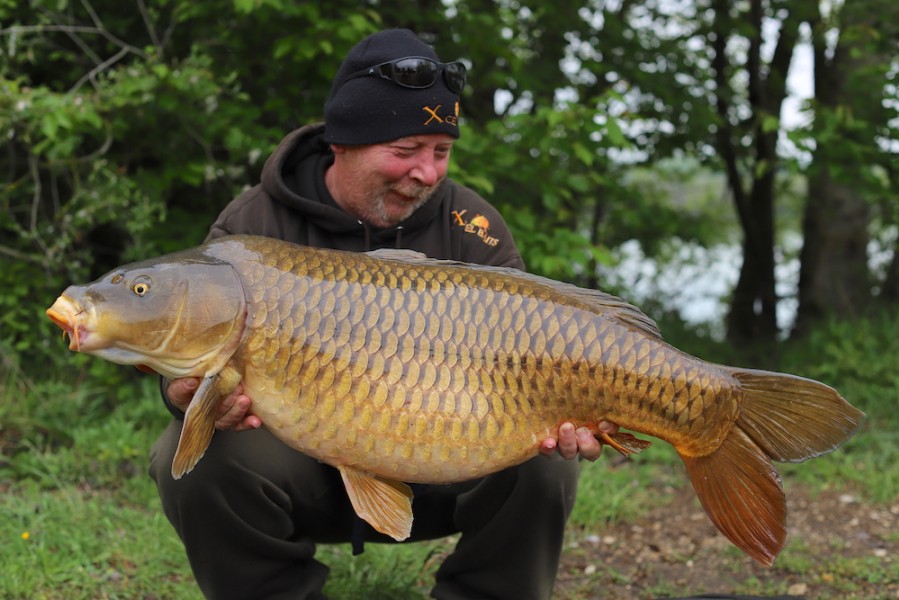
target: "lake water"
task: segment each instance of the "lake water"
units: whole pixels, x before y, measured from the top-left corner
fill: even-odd
[[[638,306],[649,301],[659,303],[667,310],[677,311],[687,324],[708,324],[716,337],[724,337],[724,321],[729,305],[729,297],[737,281],[742,261],[742,247],[736,244],[717,245],[707,248],[691,242],[673,241],[672,259],[662,263],[646,256],[638,242],[632,240],[623,244],[613,253],[617,261],[614,266],[600,268],[603,280],[618,287],[626,300]],[[775,290],[778,296],[777,319],[778,327],[783,335],[787,335],[794,322],[798,304],[799,254],[803,240],[799,234],[788,234],[776,251]],[[869,266],[876,277],[882,275],[892,258],[894,243],[898,231],[894,228],[868,244]]]
[[[742,260],[742,248],[738,245],[718,245],[706,248],[694,243],[676,241],[671,259],[662,264],[644,254],[638,242],[629,240],[614,252],[617,262],[613,267],[602,267],[601,272],[604,280],[623,290],[622,295],[637,306],[652,301],[660,304],[667,310],[677,311],[685,322],[692,324],[708,324],[717,336],[723,336],[724,330],[723,324],[728,308],[729,296],[737,281]],[[778,327],[785,331],[791,327],[796,312],[799,263],[797,256],[800,240],[796,239],[795,246],[787,248],[787,257],[781,251],[776,269],[776,291],[780,299],[777,311]]]

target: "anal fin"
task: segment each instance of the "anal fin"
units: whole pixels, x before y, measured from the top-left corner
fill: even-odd
[[[624,456],[627,457],[632,454],[636,454],[651,446],[651,442],[639,438],[629,433],[620,431],[612,434],[601,432],[595,435],[602,443],[610,446]]]
[[[618,430],[618,425],[610,421],[604,420],[594,423],[589,423],[586,425],[591,432],[601,444],[607,445],[621,454],[626,457],[640,452],[651,446],[651,442],[637,437],[628,432]]]
[[[339,470],[343,479],[348,495],[356,514],[378,531],[388,535],[399,542],[410,537],[413,518],[411,507],[412,503],[412,492],[409,486],[401,482],[378,477],[351,467],[339,466]]]

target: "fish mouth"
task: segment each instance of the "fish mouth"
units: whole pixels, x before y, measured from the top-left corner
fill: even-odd
[[[45,311],[46,315],[59,327],[63,330],[63,339],[69,338],[69,350],[80,351],[88,335],[88,331],[80,321],[80,315],[84,314],[84,309],[70,298],[65,296],[60,296],[51,307]]]

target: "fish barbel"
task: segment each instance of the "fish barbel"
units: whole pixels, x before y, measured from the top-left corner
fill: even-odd
[[[864,416],[827,385],[797,376],[713,364],[689,355],[663,342],[654,322],[633,306],[613,296],[509,269],[432,260],[408,251],[379,251],[364,254],[309,248],[257,236],[231,236],[188,250],[118,268],[89,285],[68,287],[46,314],[70,336],[70,348],[122,364],[140,365],[172,378],[199,376],[202,382],[187,410],[172,470],[175,479],[192,470],[213,436],[217,404],[242,381],[255,415],[284,443],[339,469],[356,513],[378,530],[400,540],[409,536],[412,523],[410,483],[446,483],[474,479],[520,463],[536,455],[542,440],[556,435],[563,421],[586,427],[622,452],[637,451],[649,444],[622,430],[610,436],[598,430],[601,420],[663,440],[675,446],[707,515],[725,536],[760,563],[771,565],[786,540],[785,499],[773,461],[800,461],[835,449],[855,431]]]

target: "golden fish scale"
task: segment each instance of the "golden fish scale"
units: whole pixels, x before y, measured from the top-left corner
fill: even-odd
[[[688,356],[653,338],[589,311],[582,299],[495,272],[484,272],[455,267],[372,261],[367,256],[300,249],[261,243],[258,261],[237,263],[249,300],[248,329],[238,360],[243,363],[245,386],[257,413],[276,435],[300,450],[329,463],[355,465],[367,471],[411,482],[446,482],[476,477],[520,462],[534,454],[539,443],[566,420],[593,425],[601,418],[670,441],[686,454],[703,455],[715,450],[737,416],[739,393],[736,382],[718,368]]]

